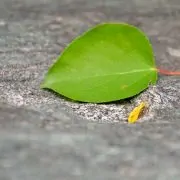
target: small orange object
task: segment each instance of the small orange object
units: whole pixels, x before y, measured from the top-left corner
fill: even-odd
[[[144,111],[147,106],[145,102],[142,102],[130,112],[128,119],[128,123],[132,124],[133,123],[137,122],[137,121]]]

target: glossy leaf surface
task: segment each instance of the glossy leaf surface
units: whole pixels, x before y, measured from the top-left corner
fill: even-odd
[[[140,30],[133,26],[121,23],[104,23],[96,26],[75,39],[64,51],[57,59],[56,63],[50,68],[41,87],[50,89],[73,100],[96,103],[107,102],[123,99],[136,95],[148,87],[149,84],[155,84],[157,79],[157,71],[155,64],[152,47],[147,37]]]

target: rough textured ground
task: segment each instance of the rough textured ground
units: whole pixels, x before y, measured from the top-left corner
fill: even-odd
[[[99,180],[120,179],[156,179],[160,180],[180,178],[179,168],[180,164],[180,91],[180,77],[174,77],[160,76],[157,86],[152,87],[138,96],[132,99],[115,103],[99,105],[91,104],[79,104],[71,102],[50,92],[40,90],[39,86],[48,68],[63,49],[73,38],[96,23],[108,21],[124,21],[140,27],[150,38],[153,45],[158,66],[174,70],[180,70],[180,0],[155,0],[151,1],[145,0],[110,0],[99,1],[77,0],[0,0],[0,7],[0,179],[5,180],[28,180],[65,179],[69,180],[80,179],[95,179]],[[137,125],[128,125],[126,121],[128,113],[141,101],[147,101],[149,105],[149,110]]]

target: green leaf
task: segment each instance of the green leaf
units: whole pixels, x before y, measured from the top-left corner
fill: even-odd
[[[74,100],[85,102],[90,102],[97,103],[108,102],[127,98],[135,95],[147,88],[149,84],[155,84],[157,79],[157,71],[155,64],[152,47],[147,37],[138,29],[134,26],[122,23],[105,23],[96,26],[75,39],[64,51],[53,66],[49,70],[41,87],[50,89],[62,95]]]

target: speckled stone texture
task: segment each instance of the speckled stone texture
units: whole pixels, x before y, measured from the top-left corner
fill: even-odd
[[[49,67],[67,44],[75,37],[97,23],[111,21],[122,21],[135,25],[143,30],[149,36],[153,46],[156,58],[157,66],[173,70],[180,70],[180,4],[179,0],[105,0],[93,1],[83,0],[0,0],[0,7],[0,179],[5,180],[50,180],[74,180],[79,179],[94,180],[113,180],[117,179],[130,180],[150,180],[155,179],[159,180],[180,179],[180,153],[180,77],[172,76],[159,76],[157,86],[150,87],[138,96],[127,100],[101,105],[72,102],[51,92],[40,90],[39,86]],[[136,125],[127,125],[127,114],[141,101],[146,101],[149,106],[148,110]]]

